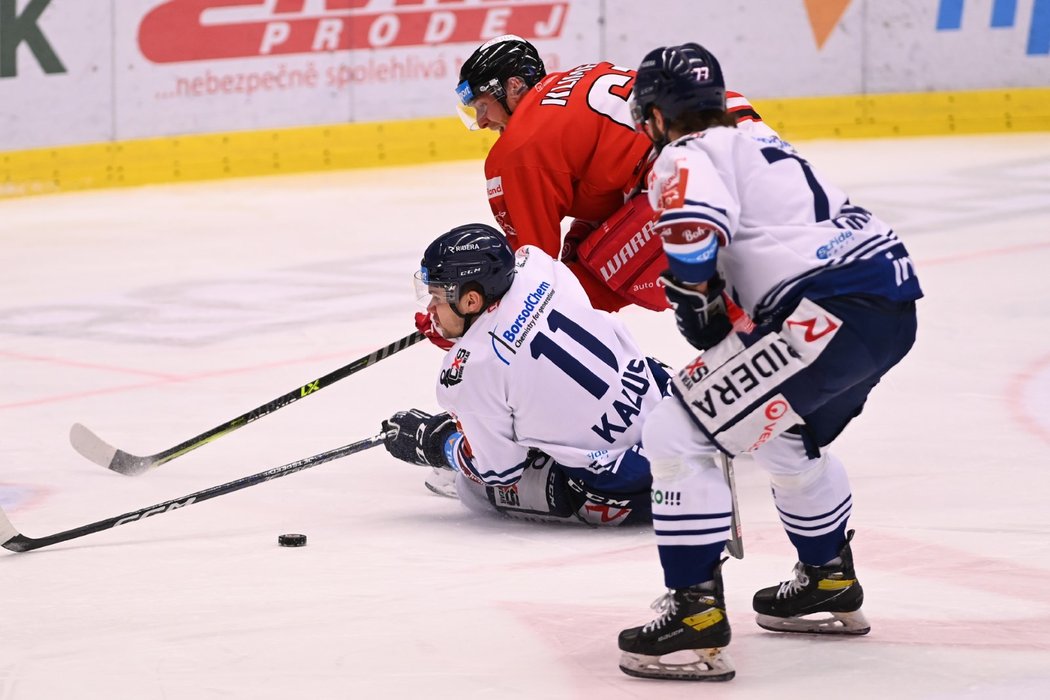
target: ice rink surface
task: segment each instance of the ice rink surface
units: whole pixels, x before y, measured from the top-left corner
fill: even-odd
[[[840,639],[781,636],[757,628],[749,604],[754,590],[788,578],[795,558],[775,514],[764,475],[743,457],[737,467],[747,557],[724,567],[737,679],[705,685],[632,679],[617,670],[617,631],[653,618],[647,605],[664,591],[653,538],[649,529],[594,531],[482,519],[423,488],[424,470],[392,460],[381,447],[204,503],[28,553],[0,552],[0,700],[85,699],[574,698],[1048,698],[1050,688],[1050,134],[796,143],[814,166],[893,225],[909,247],[925,289],[917,347],[874,393],[864,414],[836,444],[854,486],[855,555],[873,630],[866,638]],[[432,410],[440,351],[422,343],[146,474],[129,479],[92,464],[70,449],[66,433],[78,421],[127,452],[153,454],[203,432],[413,331],[413,274],[425,243],[456,224],[489,220],[480,161],[455,164],[140,188],[0,201],[0,502],[20,532],[37,538],[142,508],[371,436],[390,413],[412,407]],[[632,310],[623,314],[647,352],[676,365],[692,357],[669,315]],[[308,534],[305,549],[278,548],[277,535],[288,531]]]

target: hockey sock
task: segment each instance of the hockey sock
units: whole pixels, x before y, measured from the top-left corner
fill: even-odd
[[[827,453],[817,460],[826,462],[813,479],[805,479],[810,473],[787,479],[775,476],[773,491],[776,506],[787,535],[797,551],[800,563],[820,566],[836,559],[845,540],[845,532],[852,505],[851,492],[843,465],[832,455]]]
[[[730,532],[731,514],[731,496],[721,471],[709,457],[686,460],[653,461],[653,522],[666,586],[675,590],[711,580]]]

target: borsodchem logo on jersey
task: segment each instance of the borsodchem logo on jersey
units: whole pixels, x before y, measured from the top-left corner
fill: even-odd
[[[569,5],[568,1],[518,0],[166,0],[146,14],[139,27],[139,43],[143,56],[158,64],[262,56],[317,53],[343,50],[395,48],[481,42],[509,33],[528,39],[556,39],[562,34]]]
[[[543,312],[553,295],[551,283],[544,280],[530,293],[525,297],[521,309],[511,322],[508,328],[499,333],[505,340],[516,348],[520,347],[525,341],[534,327],[538,318]]]

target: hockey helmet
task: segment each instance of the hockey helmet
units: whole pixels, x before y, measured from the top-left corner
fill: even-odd
[[[515,271],[515,255],[504,236],[493,227],[483,224],[466,224],[441,235],[428,246],[424,253],[419,271],[416,276],[418,293],[421,298],[443,292],[445,300],[455,308],[466,286],[471,283],[476,284],[484,296],[487,305],[499,299],[510,289]]]
[[[546,75],[545,66],[536,49],[531,43],[515,35],[503,35],[490,40],[478,48],[462,65],[456,90],[460,115],[469,128],[477,129],[476,120],[472,105],[481,94],[492,94],[509,113],[511,109],[507,106],[505,83],[510,77],[519,77],[530,89]]]
[[[653,106],[658,107],[666,120],[673,121],[686,113],[706,111],[724,111],[726,107],[725,84],[722,70],[715,56],[697,43],[687,43],[679,46],[661,47],[650,51],[643,59],[637,72],[631,103],[632,116],[639,129],[652,116]]]

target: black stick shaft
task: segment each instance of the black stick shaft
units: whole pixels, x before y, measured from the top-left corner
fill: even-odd
[[[372,437],[246,477],[181,497],[44,537],[32,538],[16,532],[0,510],[0,530],[4,529],[3,524],[8,522],[8,529],[17,533],[2,544],[4,548],[14,552],[25,552],[76,538],[171,511],[291,474],[368,449],[382,443],[385,437],[384,432]]]
[[[71,440],[77,451],[99,464],[119,473],[127,475],[137,475],[174,459],[240,428],[380,361],[422,340],[424,336],[417,331],[346,365],[245,413],[225,423],[170,448],[150,456],[142,457],[109,446],[88,430],[77,423],[71,431]]]
[[[156,467],[224,435],[234,431],[262,417],[309,395],[380,361],[422,340],[424,336],[417,331],[300,387],[219,426],[148,458]]]

